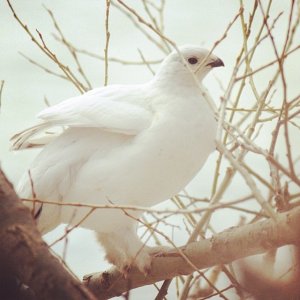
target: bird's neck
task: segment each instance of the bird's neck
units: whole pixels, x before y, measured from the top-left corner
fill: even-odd
[[[197,92],[197,89],[199,92],[199,87],[203,87],[202,82],[200,81],[196,81],[197,79],[196,80],[188,70],[185,74],[180,74],[180,76],[177,75],[179,74],[174,74],[174,73],[164,69],[163,71],[157,73],[153,79],[152,84],[157,87],[161,90],[166,91],[171,94],[183,94],[188,95],[186,94],[192,93],[192,94]]]

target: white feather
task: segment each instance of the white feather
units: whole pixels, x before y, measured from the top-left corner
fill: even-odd
[[[99,88],[88,92],[80,96],[71,98],[49,108],[47,108],[40,112],[37,117],[43,120],[44,122],[29,128],[17,134],[12,137],[12,150],[18,150],[32,147],[30,146],[36,142],[29,140],[41,132],[53,126],[87,127],[94,128],[100,128],[106,131],[120,133],[128,135],[135,135],[149,126],[152,120],[152,113],[146,108],[141,106],[143,91],[143,86],[126,86],[116,85],[103,88]],[[129,94],[130,102],[124,100]]]
[[[68,126],[66,130],[46,146],[36,158],[30,167],[33,188],[27,171],[19,185],[18,192],[22,198],[32,198],[34,189],[36,196],[42,200],[99,204],[132,204],[144,206],[151,206],[167,199],[180,191],[197,173],[215,147],[214,140],[216,132],[216,123],[214,115],[190,73],[177,53],[173,52],[166,58],[154,79],[145,84],[126,86],[117,85],[93,90],[81,96],[75,97],[42,111],[38,116],[45,122],[24,131],[15,137],[15,148],[23,147],[28,141],[40,131],[52,126]],[[135,263],[140,270],[145,271],[149,268],[151,261],[149,254],[152,250],[143,247],[136,233],[136,218],[140,217],[140,212],[128,211],[135,218],[130,218],[123,211],[104,209],[95,211],[80,225],[96,231],[100,241],[106,250],[109,261],[117,265],[124,272],[130,263]],[[89,209],[49,205],[44,205],[39,221],[39,228],[46,233],[60,223],[78,224],[86,215]],[[197,57],[200,63],[190,66],[200,81],[211,69],[210,64],[202,63],[209,52],[194,46],[181,47],[183,58]],[[210,62],[216,60],[215,56],[211,55],[206,59]],[[203,67],[199,70],[201,62]]]
[[[151,112],[147,108],[142,106],[143,97],[142,97],[144,86],[129,86],[113,85],[108,87],[96,89],[88,92],[80,96],[66,100],[56,105],[46,109],[39,113],[38,117],[49,123],[57,125],[67,125],[73,127],[95,127],[100,128],[106,131],[115,132],[130,135],[134,135],[145,129],[151,124],[152,116]],[[126,101],[129,97],[131,101]]]

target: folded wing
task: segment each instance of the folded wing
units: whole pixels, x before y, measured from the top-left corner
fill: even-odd
[[[142,87],[136,86],[108,86],[110,87],[101,88],[90,91],[80,96],[68,99],[58,104],[48,108],[40,112],[37,117],[43,120],[43,122],[14,135],[11,140],[13,144],[11,149],[16,150],[33,147],[35,144],[31,141],[33,137],[51,127],[57,126],[80,127],[87,127],[98,128],[110,132],[118,133],[126,135],[135,135],[150,126],[152,119],[152,113],[143,106],[140,105],[140,99],[144,97]],[[51,135],[48,135],[47,141],[51,139]]]

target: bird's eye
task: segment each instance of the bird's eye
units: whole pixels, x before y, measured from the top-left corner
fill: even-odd
[[[192,57],[188,59],[188,61],[190,64],[194,64],[198,63],[198,59],[194,57]]]

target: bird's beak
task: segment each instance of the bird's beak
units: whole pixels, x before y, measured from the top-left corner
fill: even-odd
[[[219,58],[214,59],[212,62],[211,62],[207,64],[207,66],[211,66],[212,68],[215,67],[219,67],[224,66],[224,65],[223,61]]]

